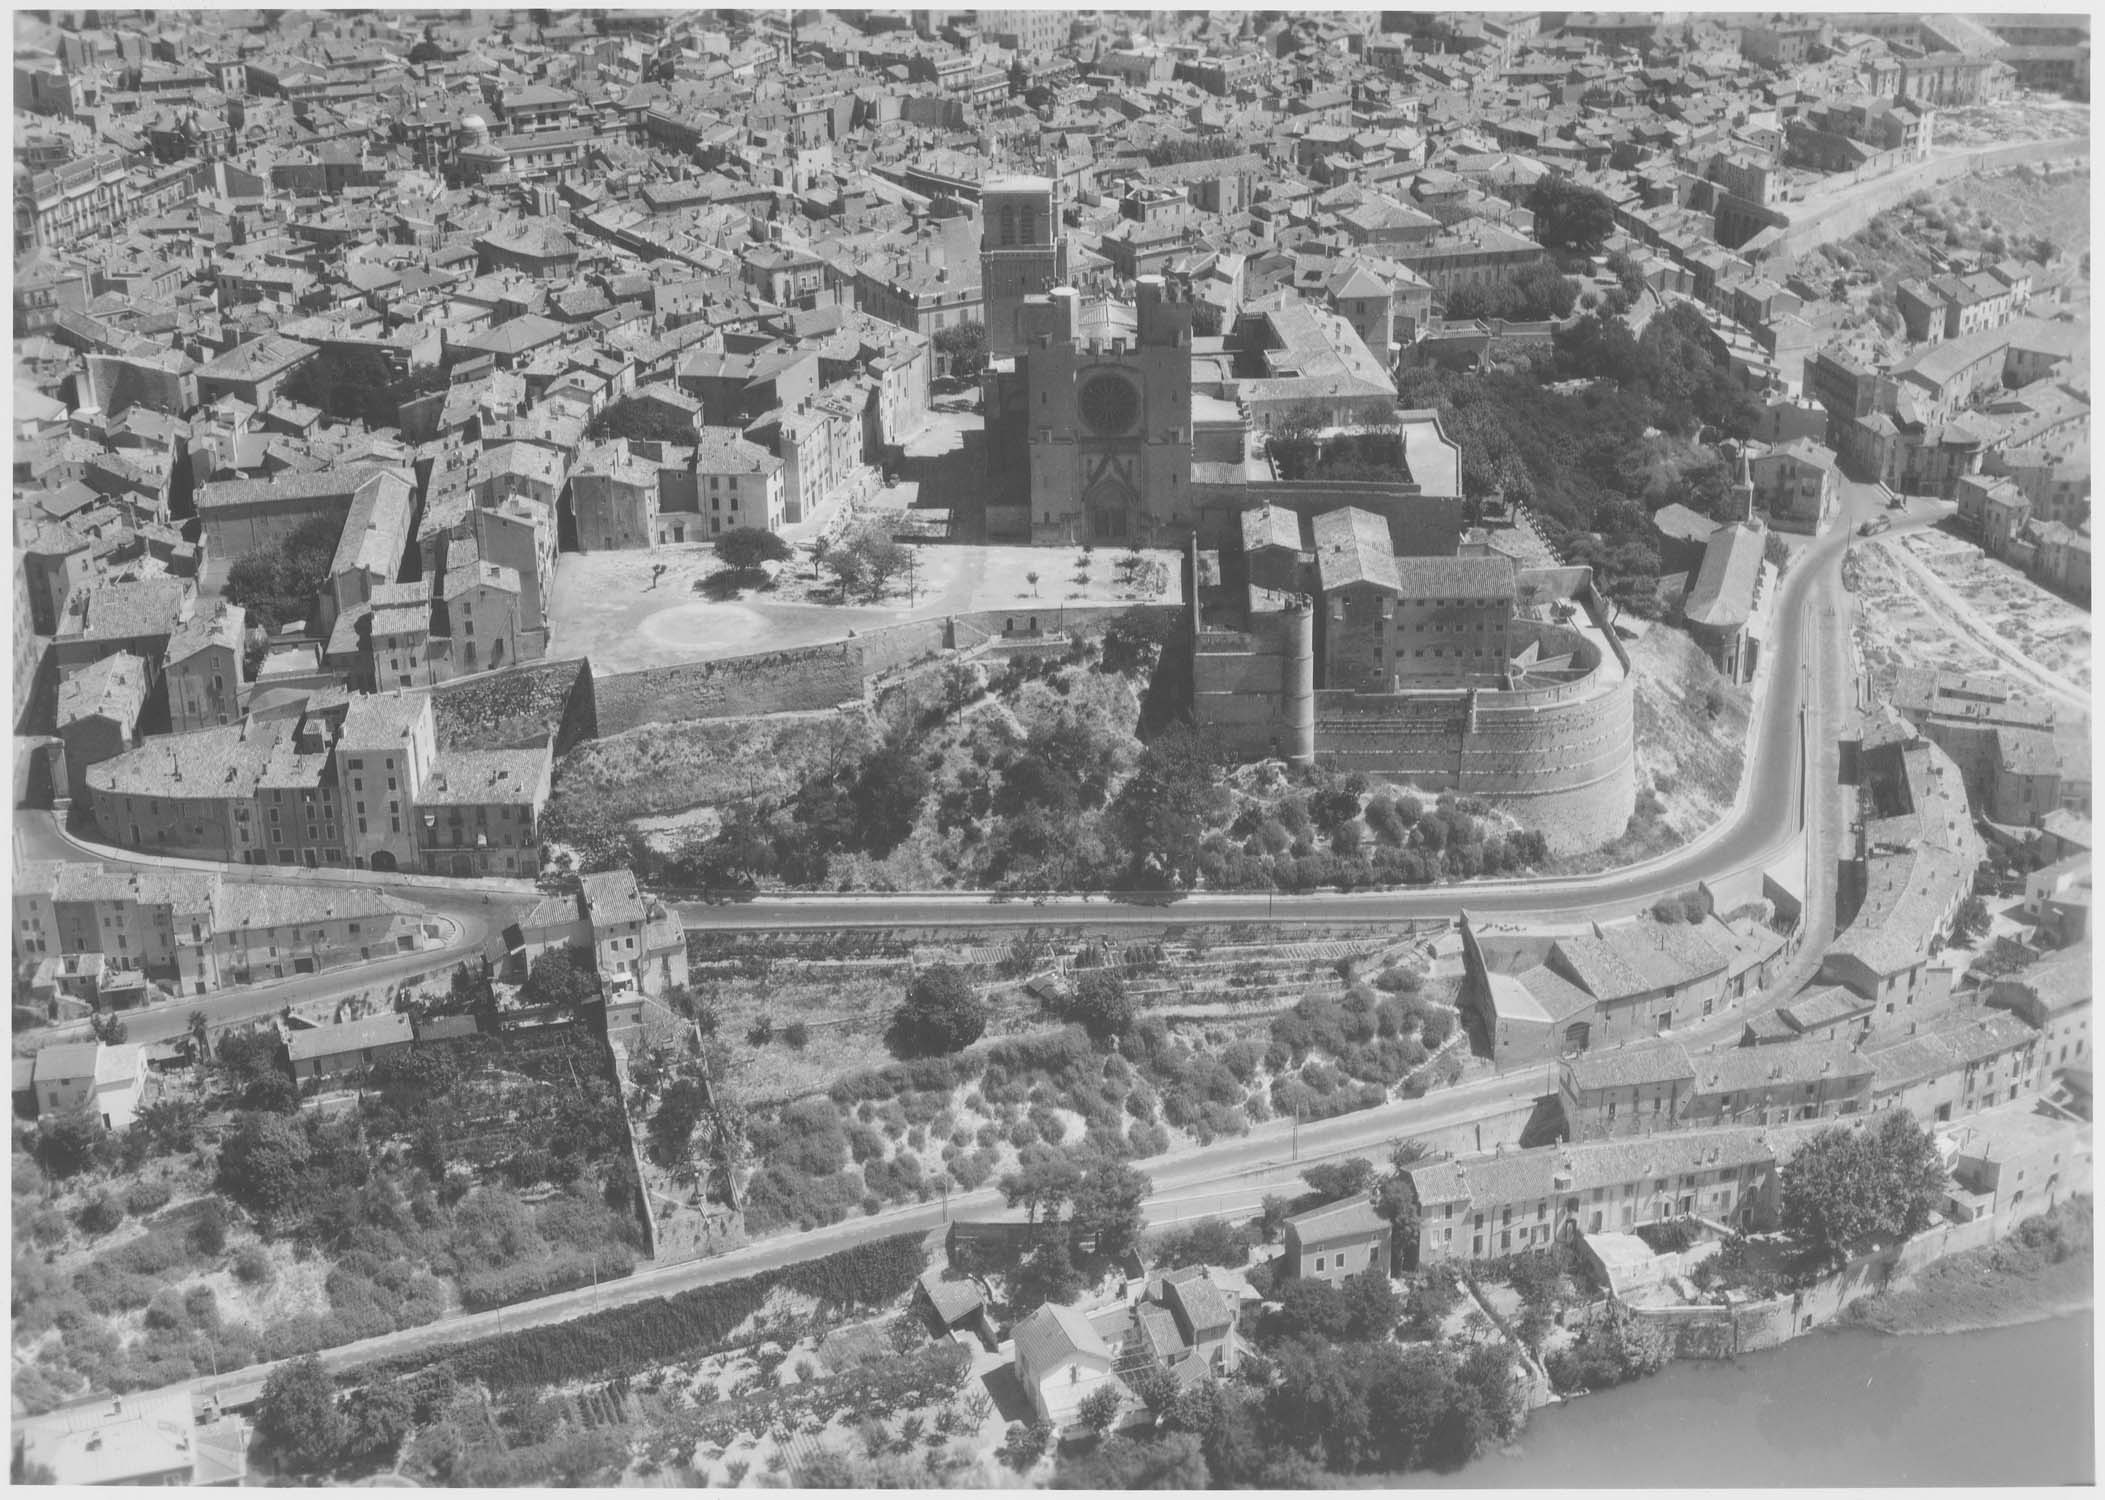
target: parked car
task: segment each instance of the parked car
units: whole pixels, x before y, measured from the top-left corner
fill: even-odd
[[[1858,535],[1867,537],[1880,533],[1888,529],[1892,523],[1889,516],[1880,515],[1864,522],[1858,529]]]

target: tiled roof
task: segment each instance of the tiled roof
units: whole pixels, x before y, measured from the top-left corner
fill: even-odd
[[[338,1056],[368,1048],[405,1043],[413,1040],[411,1019],[407,1014],[392,1012],[340,1024],[292,1032],[287,1040],[288,1056],[294,1062]]]
[[[1581,1094],[1609,1088],[1622,1088],[1677,1080],[1692,1081],[1696,1071],[1685,1048],[1675,1041],[1650,1041],[1604,1051],[1590,1051],[1568,1060],[1564,1065],[1571,1087]]]
[[[1069,1358],[1080,1356],[1102,1360],[1108,1367],[1114,1354],[1083,1314],[1071,1307],[1047,1303],[1015,1326],[1014,1345],[1018,1367],[1027,1369],[1031,1378],[1041,1378]]]
[[[1766,533],[1759,525],[1736,524],[1716,530],[1707,541],[1703,560],[1684,607],[1685,618],[1691,623],[1718,629],[1730,629],[1745,625],[1750,617],[1764,556]]]
[[[1291,1217],[1285,1223],[1295,1231],[1304,1247],[1330,1238],[1362,1235],[1387,1229],[1387,1221],[1377,1214],[1366,1196],[1357,1196]]]
[[[1866,1058],[1845,1044],[1818,1040],[1802,1040],[1751,1048],[1728,1048],[1697,1055],[1697,1091],[1705,1094],[1742,1092],[1777,1084],[1791,1085],[1815,1082],[1823,1078],[1869,1077],[1874,1069]]]
[[[1315,516],[1312,525],[1316,557],[1322,589],[1327,592],[1355,584],[1369,584],[1395,594],[1402,591],[1387,521],[1371,513],[1352,506]]]

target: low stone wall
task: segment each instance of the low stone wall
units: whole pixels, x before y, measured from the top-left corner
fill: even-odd
[[[1994,1243],[2004,1227],[1989,1216],[1972,1221],[1935,1227],[1896,1247],[1865,1256],[1791,1295],[1727,1306],[1628,1308],[1630,1317],[1666,1332],[1676,1358],[1729,1359],[1749,1351],[1770,1348],[1835,1321],[1852,1304],[1872,1294],[1911,1285],[1914,1274],[1940,1259]]]

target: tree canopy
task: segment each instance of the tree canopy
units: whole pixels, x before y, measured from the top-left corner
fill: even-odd
[[[981,322],[970,319],[935,330],[931,341],[937,352],[948,357],[951,376],[963,380],[973,379],[986,367],[987,332]]]
[[[233,562],[227,574],[224,597],[246,610],[252,624],[273,630],[291,621],[307,619],[314,609],[321,590],[327,585],[341,529],[339,521],[320,515],[301,524],[277,546],[252,551]]]
[[[1534,217],[1534,236],[1543,246],[1588,255],[1596,254],[1615,229],[1614,207],[1604,195],[1553,173],[1540,178],[1529,190],[1524,204]]]
[[[588,951],[565,947],[549,949],[535,958],[520,992],[520,999],[529,1006],[554,1006],[570,1011],[600,998],[600,982],[593,958]]]
[[[1874,1130],[1829,1129],[1820,1133],[1794,1153],[1781,1172],[1781,1225],[1808,1256],[1821,1263],[1840,1264],[1873,1241],[1893,1242],[1923,1230],[1945,1191],[1946,1173],[1932,1133],[1903,1111],[1888,1111]]]
[[[344,1423],[337,1406],[335,1385],[314,1354],[310,1354],[277,1366],[267,1378],[255,1409],[256,1434],[282,1465],[296,1473],[311,1474],[327,1470],[336,1462],[344,1440]]]
[[[731,569],[743,573],[757,572],[765,562],[785,561],[793,555],[793,550],[788,542],[775,533],[754,527],[736,527],[713,538],[715,553]]]
[[[949,964],[937,964],[916,975],[894,1017],[892,1029],[895,1048],[910,1056],[933,1056],[955,1052],[977,1040],[985,1030],[986,1010],[960,972]]]

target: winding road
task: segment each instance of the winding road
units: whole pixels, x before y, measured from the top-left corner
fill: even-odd
[[[57,860],[95,864],[112,871],[184,870],[218,874],[223,881],[246,884],[282,884],[289,880],[324,886],[355,886],[397,894],[446,921],[450,933],[438,947],[277,981],[218,990],[204,996],[184,997],[124,1014],[128,1042],[138,1043],[170,1041],[187,1034],[191,1013],[202,1012],[213,1030],[275,1014],[290,1004],[330,1000],[447,970],[482,950],[513,918],[515,908],[536,899],[531,884],[521,881],[470,881],[346,870],[314,870],[236,865],[127,853],[80,839],[49,811],[17,808],[14,815],[16,861]],[[17,1033],[15,1050],[31,1050],[85,1030],[77,1025]]]
[[[1878,509],[1874,487],[1845,487],[1839,514],[1826,533],[1800,547],[1783,580],[1773,614],[1769,683],[1751,734],[1740,796],[1728,816],[1680,849],[1643,863],[1593,875],[1523,878],[1377,892],[1285,894],[1204,892],[1155,897],[1084,894],[1020,896],[960,891],[739,895],[674,903],[687,927],[705,930],[1080,926],[1144,926],[1204,922],[1340,923],[1454,917],[1462,911],[1505,917],[1554,915],[1565,920],[1619,917],[1700,882],[1768,866],[1789,848],[1799,828],[1794,814],[1805,784],[1799,746],[1802,711],[1814,787],[1828,792],[1805,798],[1817,845],[1833,818],[1835,741],[1856,701],[1847,616],[1852,599],[1841,583],[1840,562],[1856,525]]]
[[[1873,490],[1845,489],[1840,514],[1826,534],[1802,545],[1784,579],[1774,613],[1768,688],[1753,732],[1740,796],[1729,816],[1688,846],[1640,866],[1584,877],[1493,882],[1396,892],[1284,896],[1200,894],[1156,905],[1080,895],[1018,901],[970,893],[784,896],[679,906],[689,926],[703,929],[1096,925],[1223,920],[1325,923],[1453,916],[1463,909],[1506,917],[1620,915],[1697,881],[1768,866],[1792,845],[1803,819],[1815,850],[1837,842],[1836,735],[1855,702],[1848,624],[1851,600],[1840,581],[1840,562],[1856,525],[1875,505]],[[1311,1161],[1380,1152],[1393,1139],[1457,1130],[1527,1109],[1552,1086],[1546,1069],[1528,1069],[1469,1080],[1433,1095],[1306,1125],[1272,1120],[1243,1136],[1143,1162],[1154,1183],[1148,1214],[1156,1222],[1254,1209],[1266,1193],[1292,1188]],[[851,1219],[811,1233],[777,1237],[705,1260],[647,1267],[630,1277],[489,1312],[461,1315],[324,1352],[323,1362],[335,1370],[501,1332],[550,1323],[819,1256],[852,1244],[999,1208],[999,1194],[984,1190]],[[508,904],[506,890],[461,891],[459,882],[385,878],[461,926],[447,956],[479,945]],[[47,817],[24,813],[18,821],[18,851],[29,857],[94,857],[112,868],[181,866],[190,862],[125,858],[77,843]],[[224,1022],[274,1010],[291,984],[240,991],[164,1008],[176,1033],[194,1008]],[[185,1389],[235,1405],[253,1399],[271,1367],[264,1364],[188,1383]],[[1831,860],[1815,859],[1805,953],[1817,954],[1831,927]],[[231,879],[282,879],[282,872],[234,868],[221,871]],[[375,964],[344,980],[352,988],[368,987],[379,979]],[[136,1036],[154,1035],[159,1019],[145,1014],[133,1021]],[[1719,1017],[1708,1030],[1737,1029],[1742,1016]],[[296,985],[302,998],[315,994],[311,978]],[[429,966],[440,954],[413,955]]]

